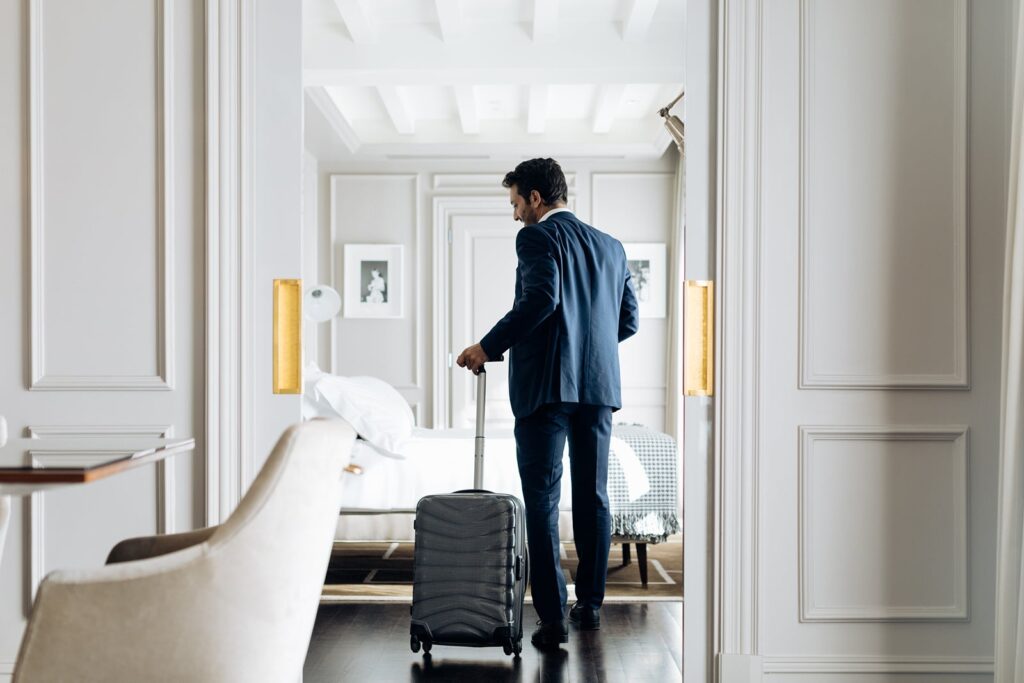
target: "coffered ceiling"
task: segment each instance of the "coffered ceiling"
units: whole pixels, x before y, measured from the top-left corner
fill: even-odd
[[[671,143],[657,112],[683,88],[685,0],[304,0],[304,75],[308,107],[325,122],[346,152],[357,158],[459,157],[504,158],[556,155],[563,157],[660,157]]]

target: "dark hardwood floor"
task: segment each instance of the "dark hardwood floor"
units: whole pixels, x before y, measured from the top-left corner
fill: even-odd
[[[682,602],[656,602],[641,604],[606,604],[602,611],[602,629],[584,633],[570,625],[570,641],[557,653],[543,654],[528,642],[537,617],[531,605],[525,606],[528,617],[522,656],[518,660],[504,654],[500,648],[469,648],[434,646],[430,656],[409,651],[409,604],[337,604],[320,606],[304,670],[304,683],[349,682],[456,681],[582,683],[592,682],[669,683],[682,680]]]

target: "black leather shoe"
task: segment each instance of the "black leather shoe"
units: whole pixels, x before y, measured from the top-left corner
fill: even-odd
[[[598,609],[593,609],[584,607],[577,602],[573,606],[569,612],[569,619],[579,625],[580,630],[596,630],[600,629],[600,614]]]
[[[551,650],[559,648],[559,644],[568,642],[568,628],[564,619],[557,622],[537,622],[541,625],[532,635],[531,640],[532,644],[538,648],[544,650]]]

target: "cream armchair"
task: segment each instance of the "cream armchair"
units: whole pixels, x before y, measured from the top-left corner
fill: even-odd
[[[340,420],[314,420],[287,429],[234,513],[220,526],[184,534],[128,540],[114,547],[108,565],[91,571],[54,571],[41,582],[13,675],[15,681],[299,681],[330,553],[340,501],[340,476],[349,459],[355,434],[349,424]]]

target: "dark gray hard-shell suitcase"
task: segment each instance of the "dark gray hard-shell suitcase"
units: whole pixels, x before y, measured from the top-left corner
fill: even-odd
[[[410,646],[414,653],[422,647],[427,654],[434,644],[481,647],[501,646],[506,654],[519,655],[522,649],[524,596],[528,580],[529,564],[525,532],[525,510],[522,502],[515,496],[482,491],[486,371],[481,367],[478,380],[474,475],[474,489],[424,497],[417,504],[415,524],[414,577]]]

